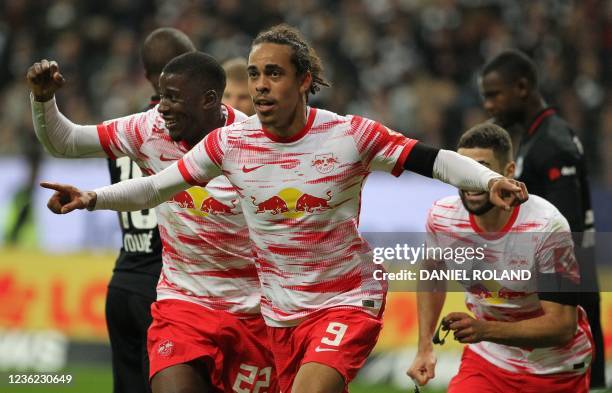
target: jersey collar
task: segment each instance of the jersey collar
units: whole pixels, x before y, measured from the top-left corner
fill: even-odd
[[[274,134],[268,130],[262,125],[262,129],[265,135],[270,139],[275,142],[282,143],[289,143],[294,142],[300,139],[306,135],[311,128],[313,123],[316,116],[316,108],[312,108],[308,107],[308,116],[307,121],[304,127],[296,134],[290,137],[281,137]]]
[[[551,116],[557,112],[554,108],[546,108],[540,112],[536,117],[528,129],[527,133],[530,135],[534,134],[537,130],[543,121],[545,119]]]
[[[234,108],[229,105],[223,104],[222,105],[225,109],[224,114],[226,115],[226,119],[225,126],[228,126],[234,123],[236,117]]]
[[[473,214],[469,213],[469,218],[470,224],[473,230],[482,237],[489,240],[493,240],[498,239],[502,237],[507,233],[508,233],[516,221],[520,210],[520,205],[514,207],[511,215],[505,225],[501,228],[499,232],[494,233],[490,233],[483,230],[477,223]]]

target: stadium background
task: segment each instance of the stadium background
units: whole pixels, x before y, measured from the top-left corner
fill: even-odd
[[[75,122],[88,124],[138,111],[145,105],[151,93],[138,58],[138,48],[145,35],[158,26],[174,26],[186,32],[200,48],[221,60],[247,55],[251,39],[261,29],[282,21],[298,26],[320,53],[333,87],[312,98],[311,104],[343,113],[357,113],[370,117],[426,142],[452,148],[462,130],[484,119],[476,84],[476,71],[486,58],[507,47],[517,47],[532,55],[538,64],[543,94],[578,131],[587,152],[592,178],[597,229],[604,237],[612,232],[612,72],[612,1],[592,1],[395,0],[287,1],[127,0],[87,1],[65,0],[2,0],[0,4],[0,217],[0,373],[23,369],[60,370],[75,375],[75,391],[110,392],[110,367],[103,314],[104,295],[119,240],[116,216],[110,212],[56,217],[44,210],[47,193],[33,186],[38,179],[68,181],[88,189],[109,182],[104,160],[74,161],[52,160],[42,152],[33,135],[25,73],[30,64],[42,58],[57,59],[68,82],[57,97],[63,112]],[[361,227],[364,231],[422,231],[426,209],[435,199],[455,192],[446,186],[406,174],[397,182],[386,176],[372,176],[365,189]],[[382,393],[410,385],[404,372],[410,362],[416,338],[414,293],[392,293],[389,300],[384,331],[374,356],[361,374],[357,390],[375,382]],[[440,350],[438,388],[456,371],[460,346],[452,344]],[[604,292],[602,310],[608,356],[612,355],[612,295]],[[460,293],[451,295],[448,308],[463,309]],[[600,260],[601,268],[612,267],[612,261]],[[31,391],[52,391],[51,387],[34,387]],[[599,281],[610,282],[604,268]],[[2,376],[0,391],[5,391],[6,378]]]

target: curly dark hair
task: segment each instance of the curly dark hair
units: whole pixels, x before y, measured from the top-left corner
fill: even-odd
[[[253,46],[263,43],[272,43],[290,46],[293,50],[293,54],[291,60],[297,70],[298,75],[303,75],[307,72],[310,72],[312,76],[312,82],[309,91],[312,94],[316,94],[322,87],[330,87],[331,85],[323,76],[323,67],[321,61],[316,52],[308,43],[297,29],[287,24],[279,24],[259,33],[252,43]]]

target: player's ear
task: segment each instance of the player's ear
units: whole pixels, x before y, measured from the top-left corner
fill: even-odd
[[[302,77],[302,81],[300,87],[300,92],[303,96],[304,95],[308,93],[312,84],[312,75],[310,71],[306,71]]]
[[[216,107],[218,105],[219,97],[215,91],[211,89],[205,92],[202,97],[202,108],[206,110],[212,109]]]
[[[516,83],[516,87],[518,91],[518,93],[521,98],[525,98],[529,95],[531,88],[529,82],[526,77],[522,77],[518,79]]]
[[[516,165],[515,161],[512,160],[506,164],[506,166],[504,170],[504,176],[511,179],[514,178],[515,173],[516,169]]]

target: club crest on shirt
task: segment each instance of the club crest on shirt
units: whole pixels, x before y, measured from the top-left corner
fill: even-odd
[[[159,344],[158,347],[157,351],[159,356],[166,357],[171,357],[174,352],[174,347],[175,347],[174,343],[170,340],[165,340]]]
[[[317,171],[322,174],[326,174],[331,172],[334,170],[335,166],[339,162],[336,156],[332,153],[327,153],[323,154],[317,154],[312,162],[312,166],[314,166]]]

